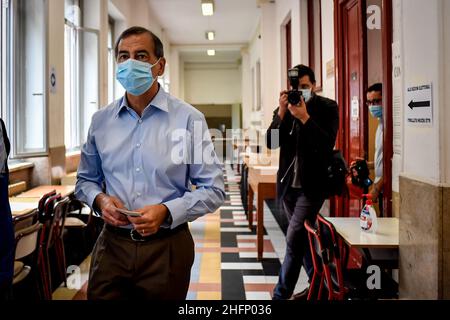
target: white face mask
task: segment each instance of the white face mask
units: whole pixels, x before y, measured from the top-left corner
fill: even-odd
[[[311,99],[312,95],[312,89],[301,89],[302,95],[304,99],[305,103],[309,101]]]

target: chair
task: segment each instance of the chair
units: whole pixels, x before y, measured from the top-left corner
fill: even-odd
[[[65,228],[68,232],[69,237],[66,242],[67,245],[73,244],[70,251],[72,254],[67,257],[67,261],[71,264],[80,264],[85,257],[89,254],[91,247],[96,238],[96,233],[94,225],[94,218],[93,210],[86,204],[76,199],[70,199],[67,205],[67,215],[65,221]],[[81,237],[81,240],[74,243],[72,236],[74,232]],[[82,251],[79,251],[81,241],[82,247]]]
[[[317,219],[313,227],[309,221],[305,221],[305,227],[307,231],[310,245],[311,254],[313,258],[314,270],[316,277],[311,283],[310,288],[316,289],[319,285],[319,293],[314,297],[314,290],[309,292],[308,300],[321,300],[326,293],[327,300],[343,300],[350,297],[346,295],[349,291],[356,292],[356,288],[363,287],[347,282],[344,284],[344,277],[341,269],[342,264],[340,261],[341,254],[339,250],[339,246],[331,246],[329,240],[323,236],[322,231],[318,226],[319,223]],[[355,297],[360,297],[362,296],[355,295]],[[315,282],[319,280],[319,284]]]
[[[53,215],[53,211],[55,203],[61,199],[61,195],[55,193],[57,192],[53,191],[43,196],[39,202],[38,208],[39,212],[39,219],[42,224],[42,229],[39,237],[38,246],[38,267],[40,271],[41,278],[41,282],[43,294],[44,299],[51,301],[52,297],[51,280],[50,267],[48,263],[47,252],[47,245],[51,223],[51,219]]]
[[[67,210],[67,205],[70,201],[68,197],[54,203],[50,199],[46,204],[46,211],[53,210],[52,218],[47,241],[46,240],[45,252],[48,268],[53,279],[55,275],[52,271],[50,260],[50,250],[53,249],[55,253],[56,265],[59,274],[65,285],[67,280],[65,255],[63,239],[63,235]],[[51,290],[54,287],[50,286]],[[53,209],[50,208],[54,205]]]
[[[29,227],[36,223],[38,220],[38,213],[39,213],[37,209],[34,210],[26,214],[17,216],[13,216],[13,223],[15,231],[16,232],[20,231]]]
[[[29,274],[36,271],[38,263],[37,262],[37,253],[36,255],[39,232],[43,226],[38,222],[26,228],[22,229],[15,233],[15,256],[14,269],[13,286],[18,284],[28,277]],[[25,264],[27,259],[28,259],[28,264]],[[36,278],[37,281],[37,274],[35,272]]]
[[[304,225],[306,229],[308,237],[311,254],[314,270],[313,276],[310,285],[310,291],[309,289],[307,300],[319,300],[322,298],[324,286],[324,274],[322,261],[327,259],[327,253],[323,250],[320,239],[319,232],[316,228],[312,226],[308,220],[305,220]]]
[[[38,205],[38,209],[40,217],[39,218],[41,222],[45,221],[46,220],[45,211],[44,213],[46,201],[51,197],[56,195],[56,190],[53,190],[48,193],[43,195],[39,201]]]
[[[336,232],[334,226],[319,214],[317,217],[317,224],[323,249],[327,251],[327,255],[328,259],[323,264],[325,279],[327,286],[329,300],[344,300],[350,289],[348,285],[347,288],[344,282],[343,263],[341,258],[342,256]]]

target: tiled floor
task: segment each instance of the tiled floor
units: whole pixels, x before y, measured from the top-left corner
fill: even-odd
[[[227,196],[225,204],[215,213],[207,215],[190,224],[190,229],[195,241],[195,259],[191,274],[191,282],[187,298],[189,300],[262,300],[271,299],[273,289],[277,281],[279,269],[285,253],[285,237],[269,208],[265,204],[264,213],[264,223],[265,229],[263,262],[258,262],[256,258],[256,228],[250,231],[239,194],[239,178],[228,164],[224,170],[226,192]],[[68,286],[76,289],[61,287],[53,294],[54,299],[85,299],[90,258],[88,258],[75,273],[81,277],[70,276],[68,280]],[[303,269],[295,291],[302,291],[307,285],[306,275]],[[81,279],[78,283],[75,279]]]

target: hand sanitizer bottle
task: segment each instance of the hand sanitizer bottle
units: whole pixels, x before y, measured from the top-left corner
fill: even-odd
[[[372,195],[370,194],[366,194],[368,195],[362,195],[367,198],[366,204],[361,212],[360,217],[360,225],[362,230],[369,233],[376,233],[377,229],[377,217],[375,209],[373,207],[372,199]]]

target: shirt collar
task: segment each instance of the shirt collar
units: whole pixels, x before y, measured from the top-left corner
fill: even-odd
[[[159,85],[159,89],[156,95],[146,108],[145,107],[144,114],[145,114],[147,109],[150,107],[155,107],[165,112],[169,112],[168,105],[168,95],[162,87],[163,86]],[[116,117],[118,117],[121,112],[130,108],[125,94],[119,101],[118,106],[117,112],[116,113]]]

